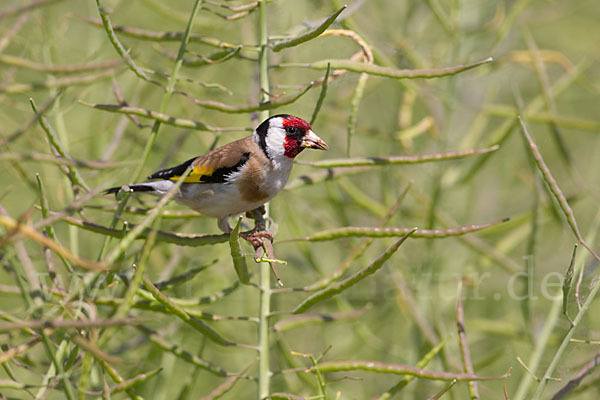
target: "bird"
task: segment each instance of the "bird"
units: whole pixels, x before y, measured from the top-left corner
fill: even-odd
[[[217,217],[217,227],[225,233],[231,233],[232,229],[228,221],[230,217],[258,209],[271,200],[283,189],[290,175],[294,159],[305,149],[328,150],[328,144],[314,133],[309,123],[298,117],[288,114],[278,114],[268,118],[257,127],[250,136],[225,144],[203,155],[192,158],[174,167],[160,170],[147,177],[150,182],[128,185],[129,190],[163,197],[175,184],[177,180],[191,167],[191,171],[173,197],[175,201],[209,217]],[[117,193],[126,186],[107,189],[104,193]]]

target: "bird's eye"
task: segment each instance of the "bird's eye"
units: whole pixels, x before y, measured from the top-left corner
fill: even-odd
[[[285,128],[287,134],[292,135],[298,133],[298,128],[297,128],[293,126],[289,126]]]

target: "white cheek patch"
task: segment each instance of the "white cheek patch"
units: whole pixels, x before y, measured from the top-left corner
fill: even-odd
[[[271,118],[269,121],[271,127],[279,128],[283,130],[283,118],[279,117],[275,117],[277,118]]]
[[[275,125],[270,127],[266,138],[267,150],[272,158],[277,158],[284,155],[284,144],[286,135],[284,130],[282,126]],[[280,120],[280,117],[275,119]]]

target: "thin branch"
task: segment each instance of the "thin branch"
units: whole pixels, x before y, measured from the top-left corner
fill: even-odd
[[[330,298],[338,294],[361,281],[381,268],[384,264],[399,248],[410,236],[414,234],[417,228],[412,228],[407,232],[397,241],[376,259],[368,265],[347,278],[343,280],[333,283],[327,287],[313,294],[300,303],[293,311],[294,314],[299,314],[310,308],[317,303]]]
[[[471,359],[470,351],[468,345],[464,323],[464,312],[462,298],[463,287],[461,279],[458,284],[458,288],[456,308],[457,325],[459,345],[465,373],[474,374],[474,371]],[[476,400],[479,399],[479,393],[477,385],[474,381],[468,382],[470,395],[472,400]]]
[[[112,69],[122,63],[122,59],[116,59],[97,62],[91,62],[79,64],[55,65],[48,65],[39,63],[23,58],[6,54],[0,54],[0,63],[15,66],[40,72],[58,74],[62,74],[86,72],[96,70]]]
[[[89,107],[105,111],[130,115],[135,115],[152,119],[156,122],[174,126],[181,128],[192,129],[196,130],[217,132],[226,131],[245,131],[247,128],[233,127],[216,127],[205,124],[202,122],[173,117],[160,112],[150,110],[137,107],[118,105],[120,104],[92,104],[79,100],[80,104]]]
[[[272,48],[274,52],[278,52],[284,49],[296,46],[309,41],[317,37],[325,31],[348,6],[344,5],[337,11],[332,14],[328,17],[318,26],[314,28],[303,34],[291,39],[280,41],[274,44]]]
[[[32,329],[55,329],[78,328],[90,328],[105,327],[129,325],[135,325],[140,323],[139,320],[132,318],[120,318],[118,319],[81,320],[66,320],[62,319],[48,320],[24,320],[16,322],[0,322],[0,332],[8,332],[13,330]]]
[[[564,398],[578,386],[584,378],[592,372],[600,363],[600,352],[593,357],[593,359],[589,362],[575,374],[573,378],[566,383],[552,398],[552,400],[559,400]]]
[[[140,78],[146,81],[150,81],[151,80],[141,68],[137,66],[137,65],[127,50],[123,46],[118,39],[115,33],[110,20],[108,16],[107,12],[100,4],[100,0],[96,0],[97,8],[104,28],[111,43],[117,52],[125,61],[131,70]]]
[[[350,237],[398,237],[403,236],[414,229],[410,228],[387,228],[365,227],[344,227],[340,228],[336,228],[315,233],[305,237],[290,239],[279,241],[279,243],[301,241],[327,241]],[[425,229],[416,229],[411,236],[414,238],[424,238],[428,239],[460,236],[482,230],[502,223],[509,220],[504,218],[504,220],[485,224],[465,226],[447,229],[435,229],[431,230]]]
[[[455,66],[437,69],[425,69],[421,70],[415,69],[398,69],[380,66],[375,64],[368,64],[342,59],[333,59],[318,61],[311,63],[283,63],[276,66],[283,68],[307,68],[319,70],[326,70],[329,63],[331,68],[347,70],[353,72],[362,73],[396,79],[410,79],[423,78],[428,79],[454,75],[480,66],[494,61],[491,57],[484,60],[469,64]]]
[[[0,216],[0,225],[3,225],[10,230],[24,235],[59,254],[73,264],[86,269],[95,270],[108,270],[109,268],[108,264],[95,262],[83,259],[72,253],[61,245],[42,234],[34,230],[27,225],[22,225],[17,221],[7,216]]]
[[[403,164],[416,164],[430,162],[460,159],[468,157],[497,151],[500,147],[497,145],[489,148],[462,150],[449,152],[428,154],[399,156],[379,157],[353,158],[333,159],[311,162],[297,161],[298,164],[308,165],[313,167],[322,168],[345,167],[372,166],[381,166]]]
[[[555,197],[567,219],[569,226],[578,240],[596,259],[600,261],[600,258],[585,241],[582,236],[578,227],[574,214],[565,197],[542,157],[537,146],[530,135],[525,124],[520,117],[518,119],[521,126],[521,130],[528,144],[530,150],[538,168],[542,176],[549,187],[551,192]]]
[[[129,27],[114,25],[112,26],[113,31],[118,32],[127,36],[142,40],[146,40],[154,42],[166,41],[171,42],[171,41],[180,42],[185,37],[185,32],[161,32]],[[258,50],[256,47],[244,45],[227,43],[217,39],[193,33],[189,34],[189,41],[200,43],[219,48],[228,48],[235,49],[239,47],[246,49]],[[84,21],[97,26],[103,26],[103,22],[100,20],[88,18],[83,18]]]
[[[456,373],[441,371],[441,372],[422,369],[414,366],[373,361],[357,360],[349,360],[345,361],[329,361],[318,364],[320,372],[329,372],[350,371],[357,370],[370,371],[387,374],[404,375],[409,375],[424,379],[432,380],[451,381],[455,379],[459,381],[480,381],[503,380],[507,374],[496,376],[484,376],[462,373]],[[312,372],[314,367],[300,368],[287,370],[283,370],[282,373]]]

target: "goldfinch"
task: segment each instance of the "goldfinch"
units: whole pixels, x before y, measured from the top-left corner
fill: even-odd
[[[232,231],[228,221],[229,217],[247,212],[258,208],[275,197],[285,185],[290,175],[294,158],[306,148],[327,150],[327,144],[313,132],[309,123],[300,118],[286,114],[280,114],[268,118],[258,126],[251,136],[223,145],[202,156],[192,158],[177,166],[155,172],[147,178],[153,182],[128,185],[133,192],[143,192],[159,196],[166,194],[184,172],[192,165],[192,170],[174,197],[177,202],[183,204],[204,215],[218,218],[218,227],[227,234]],[[117,193],[121,187],[107,189],[106,193]]]

